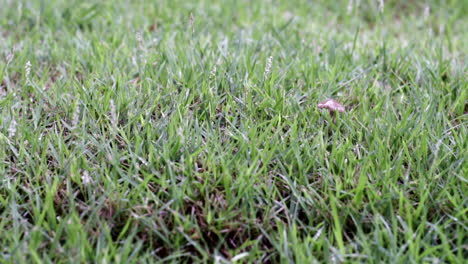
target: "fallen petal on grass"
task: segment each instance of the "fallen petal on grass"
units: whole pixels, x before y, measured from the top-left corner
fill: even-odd
[[[333,99],[328,99],[324,101],[318,103],[317,106],[320,109],[327,109],[331,112],[345,112],[345,107],[337,101]]]

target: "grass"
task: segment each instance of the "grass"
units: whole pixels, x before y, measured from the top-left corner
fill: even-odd
[[[463,263],[468,256],[467,186],[468,162],[467,1],[386,1],[382,11],[379,1],[246,1],[185,1],[179,0],[101,1],[55,0],[47,1],[3,0],[0,12],[0,186],[0,263],[114,263],[191,262],[240,263],[261,262],[304,263]],[[316,107],[318,102],[331,97],[345,105],[348,111],[334,116]]]

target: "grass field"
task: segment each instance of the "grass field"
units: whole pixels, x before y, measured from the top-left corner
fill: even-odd
[[[255,1],[175,0],[103,1],[53,0],[0,0],[0,263],[198,263],[463,263],[468,257],[468,43],[468,1],[408,1],[380,0],[331,1],[283,0]],[[330,97],[346,106],[346,112],[333,115],[316,104]]]

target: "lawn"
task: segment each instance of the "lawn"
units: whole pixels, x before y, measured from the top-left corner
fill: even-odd
[[[227,1],[215,0],[128,0],[112,1],[90,0],[0,0],[0,263],[431,263],[463,263],[468,257],[468,0],[399,1],[395,0],[316,1],[302,0]],[[346,111],[333,113],[316,105],[331,97],[343,105]]]

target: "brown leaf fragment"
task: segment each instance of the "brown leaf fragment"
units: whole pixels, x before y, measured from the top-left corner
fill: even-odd
[[[318,103],[317,106],[320,109],[327,109],[331,112],[333,113],[336,112],[345,112],[345,107],[337,101],[333,99],[328,99],[324,101]]]
[[[148,29],[150,30],[148,31],[155,32],[156,32],[158,28],[158,24],[157,23],[153,23],[155,24],[150,25]]]
[[[7,85],[5,80],[2,80],[1,84],[0,85],[0,98],[2,98],[6,96],[7,95],[7,91],[6,89]]]

